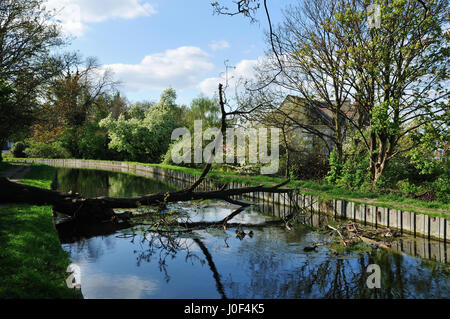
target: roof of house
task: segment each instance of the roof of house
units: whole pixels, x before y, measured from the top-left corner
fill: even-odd
[[[297,97],[299,96],[288,95],[282,103],[280,107],[281,109],[285,105],[287,100],[298,105],[301,105],[306,108],[307,106],[308,111],[312,112],[320,119],[324,122],[324,124],[332,125],[334,121],[333,118],[333,111],[328,107],[327,103],[319,101],[313,101],[312,103],[307,100],[303,98]],[[350,101],[346,101],[341,110],[349,117],[353,117],[357,113],[355,108],[355,104],[351,104]]]

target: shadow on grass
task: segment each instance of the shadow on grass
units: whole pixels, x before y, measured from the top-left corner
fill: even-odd
[[[20,204],[11,204],[0,207],[0,298],[81,298],[81,294],[67,288],[65,281],[69,274],[65,271],[70,262],[67,253],[62,248],[55,228],[53,224],[52,210],[51,206],[36,206]],[[32,166],[30,171],[20,183],[34,186],[49,189],[55,172],[54,168],[46,166]]]

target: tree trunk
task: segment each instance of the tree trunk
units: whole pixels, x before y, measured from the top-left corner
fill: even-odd
[[[210,199],[221,199],[227,201],[233,201],[228,197],[255,192],[286,193],[291,192],[293,189],[282,189],[281,186],[285,185],[288,181],[282,183],[271,187],[265,187],[261,185],[234,189],[223,189],[211,191],[203,191],[195,192],[189,189],[175,192],[159,193],[130,198],[112,198],[108,197],[84,198],[76,194],[69,194],[20,184],[12,182],[5,178],[0,178],[0,202],[9,203],[23,203],[37,205],[52,205],[56,211],[70,216],[79,221],[88,222],[98,222],[112,218],[115,214],[112,208],[136,208],[142,206],[147,206],[158,205],[171,202]]]
[[[376,172],[377,155],[376,148],[377,150],[376,139],[376,134],[373,132],[371,132],[370,137],[370,148],[369,152],[370,160],[369,167],[371,179],[373,181],[375,180]]]
[[[290,158],[289,149],[287,141],[287,139],[284,125],[282,128],[283,138],[284,143],[286,152],[286,162],[285,177],[288,178],[289,178],[290,172]]]

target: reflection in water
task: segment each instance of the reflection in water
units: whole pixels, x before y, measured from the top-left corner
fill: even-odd
[[[321,240],[320,235],[313,232],[297,231],[298,239],[291,233],[289,238],[275,230],[259,232],[255,235],[256,242],[243,242],[236,252],[236,259],[244,271],[246,280],[236,280],[236,276],[231,273],[224,285],[232,292],[228,297],[235,298],[273,298],[274,294],[279,298],[448,298],[450,294],[450,270],[448,266],[425,262],[418,259],[384,250],[374,250],[362,254],[350,253],[343,256],[335,256],[325,247],[319,247],[318,253],[302,253],[303,242],[309,243]],[[366,285],[367,276],[366,269],[369,264],[378,264],[381,268],[381,289],[368,289]],[[267,245],[268,240],[272,245]]]
[[[242,241],[236,237],[235,229],[216,229],[202,230],[175,236],[164,233],[149,232],[141,227],[122,229],[112,228],[102,236],[93,236],[89,238],[79,238],[75,241],[68,240],[62,247],[70,253],[72,261],[81,267],[82,293],[88,298],[332,298],[450,298],[450,269],[448,265],[429,261],[390,251],[377,249],[362,253],[349,252],[343,255],[336,255],[325,246],[318,247],[317,251],[304,252],[303,248],[317,242],[326,242],[330,237],[306,226],[300,226],[289,232],[279,227],[255,228],[253,237],[246,236]],[[92,171],[77,173],[63,172],[64,177],[58,176],[58,189],[101,195],[118,196],[139,195],[151,192],[157,187],[159,192],[164,185],[154,186],[155,181],[132,176],[111,180],[105,172]],[[220,202],[213,201],[194,207],[184,204],[173,204],[170,208],[186,209],[192,214],[192,220],[219,220],[231,213],[232,209]],[[376,263],[381,267],[381,289],[367,289],[367,265]],[[232,222],[259,223],[267,219],[255,209],[249,210],[234,218]],[[412,245],[408,239],[402,239],[401,246]],[[110,183],[123,183],[120,187]],[[98,173],[98,181],[93,177]]]
[[[126,299],[136,299],[141,298],[145,295],[152,294],[158,288],[158,283],[149,281],[133,275],[115,275],[103,274],[99,273],[89,277],[88,280],[82,280],[83,290],[84,291],[83,296],[87,299],[111,299],[115,298]]]
[[[149,180],[148,178],[117,172],[112,172],[97,170],[62,168],[57,168],[57,176],[53,186],[54,189],[65,192],[73,191],[79,193],[85,197],[109,196],[110,197],[128,197],[141,196],[146,194],[171,191],[177,190],[176,188],[156,179]]]

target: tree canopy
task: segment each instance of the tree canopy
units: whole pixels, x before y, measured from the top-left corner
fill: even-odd
[[[60,72],[62,65],[60,58],[52,53],[52,50],[61,46],[66,42],[51,13],[44,8],[42,0],[5,0],[0,2],[0,80],[15,89],[10,93],[2,89],[2,94],[13,94],[14,107],[3,109],[1,120],[2,133],[1,131],[0,142],[4,142],[13,133],[31,122],[33,109],[38,105],[38,99],[42,91],[43,85]]]
[[[178,126],[174,116],[178,107],[175,102],[176,98],[176,92],[172,89],[167,89],[161,94],[160,101],[146,111],[143,119],[142,114],[137,111],[130,114],[136,116],[128,119],[122,113],[116,121],[111,114],[100,122],[100,126],[107,129],[110,140],[109,147],[120,152],[124,152],[129,155],[131,160],[156,162],[160,161],[161,157],[167,150],[169,146],[171,132]]]

